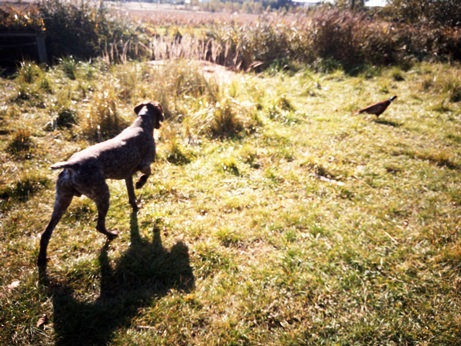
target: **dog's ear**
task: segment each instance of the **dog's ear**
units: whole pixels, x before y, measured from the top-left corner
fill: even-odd
[[[147,106],[149,103],[150,102],[145,102],[145,101],[143,102],[142,102],[135,106],[134,111],[137,115],[141,111],[143,107]]]
[[[160,103],[156,101],[152,101],[150,104],[158,113],[159,117],[159,121],[163,121],[164,120],[163,111],[162,107]]]
[[[159,102],[155,101],[151,101],[147,106],[149,110],[155,118],[155,122],[154,127],[158,130],[161,126],[160,122],[164,121],[163,111],[162,107]]]

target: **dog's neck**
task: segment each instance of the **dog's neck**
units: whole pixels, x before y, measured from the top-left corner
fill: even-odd
[[[153,133],[154,129],[154,120],[152,116],[147,109],[146,107],[145,110],[140,111],[135,121],[133,122],[132,127],[140,127],[149,132],[149,133]]]

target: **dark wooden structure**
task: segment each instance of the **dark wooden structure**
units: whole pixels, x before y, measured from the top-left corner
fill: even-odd
[[[0,66],[15,65],[18,61],[33,60],[45,64],[48,62],[47,52],[45,42],[45,37],[44,33],[16,32],[0,32]]]

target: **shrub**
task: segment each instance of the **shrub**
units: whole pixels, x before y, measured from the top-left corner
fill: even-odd
[[[150,85],[148,93],[146,97],[158,100],[162,105],[166,117],[175,120],[180,120],[181,116],[192,110],[200,107],[200,102],[205,102],[214,103],[218,100],[219,90],[219,86],[215,81],[206,79],[201,69],[197,64],[183,60],[174,60],[161,64],[157,64],[149,70],[149,74],[146,79]],[[188,109],[182,110],[185,101]]]
[[[67,0],[49,0],[39,2],[38,7],[46,30],[47,52],[54,59],[72,56],[78,59],[87,59],[109,53],[111,62],[117,62],[135,55],[138,46],[130,44],[138,39],[134,29],[129,21],[110,16],[102,1],[98,5],[88,0],[82,0],[77,3]]]
[[[87,1],[80,1],[79,5],[75,5],[69,1],[53,0],[39,2],[39,8],[46,28],[47,36],[47,50],[51,57],[64,57],[73,55],[74,57],[85,59],[98,55],[98,25],[104,18],[104,13],[102,8],[98,9],[94,7]]]

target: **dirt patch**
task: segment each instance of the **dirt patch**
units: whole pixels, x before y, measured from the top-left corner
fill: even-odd
[[[196,61],[197,65],[200,66],[204,74],[207,79],[214,78],[222,82],[228,82],[234,78],[238,73],[224,66],[216,64],[206,61]]]
[[[221,83],[228,83],[234,78],[240,74],[224,66],[213,63],[207,61],[199,60],[191,60],[189,63],[194,66],[196,66],[201,69],[206,79],[215,79]],[[168,62],[165,60],[157,60],[155,61],[149,61],[148,63],[153,66],[163,66]]]

